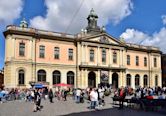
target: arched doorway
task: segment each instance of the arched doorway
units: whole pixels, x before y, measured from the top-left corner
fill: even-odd
[[[92,87],[92,88],[96,87],[96,74],[94,72],[90,72],[88,75],[88,87]]]
[[[113,73],[112,76],[112,87],[114,88],[118,88],[119,84],[118,86],[118,74],[117,73]]]

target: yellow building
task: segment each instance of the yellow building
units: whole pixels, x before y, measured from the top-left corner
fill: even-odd
[[[76,87],[84,88],[89,87],[96,87],[100,84],[112,84],[113,87],[129,86],[134,88],[148,86],[152,87],[157,86],[161,86],[161,52],[158,48],[151,46],[145,46],[126,43],[122,40],[117,39],[106,33],[104,27],[100,28],[97,24],[98,17],[92,8],[87,19],[88,21],[88,25],[85,30],[82,30],[81,33],[74,35],[64,33],[60,33],[29,28],[25,20],[22,21],[20,27],[12,25],[9,25],[4,33],[6,46],[5,51],[4,83],[6,87],[10,88],[13,87],[30,87],[29,83],[34,82],[40,82],[45,83],[49,85],[49,87],[53,87],[54,84],[61,83],[73,84],[75,88]]]

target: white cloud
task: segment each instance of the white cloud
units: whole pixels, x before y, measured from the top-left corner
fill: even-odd
[[[132,0],[103,0],[84,0],[83,4],[80,10],[74,20],[68,32],[71,33],[73,33],[80,32],[81,28],[85,28],[87,25],[87,21],[86,19],[92,7],[95,11],[97,13],[99,17],[99,21],[98,22],[100,26],[108,24],[108,22],[110,22],[114,24],[117,24],[123,19],[127,16],[130,15],[133,8],[133,5]],[[82,0],[70,0],[70,2],[69,2],[65,0],[45,0],[45,4],[47,8],[47,12],[45,16],[46,17],[38,16],[37,16],[30,20],[30,25],[33,27],[40,29],[44,29],[56,31],[65,32],[65,31],[71,20],[74,14],[80,5],[80,4]]]
[[[166,25],[166,15],[162,15],[162,17],[161,17],[164,25]]]
[[[4,26],[7,24],[9,24],[13,23],[14,20],[18,18],[19,18],[20,14],[22,10],[23,2],[23,0],[0,0],[0,24]]]
[[[139,44],[146,45],[152,45],[160,48],[161,50],[162,51],[166,53],[166,28],[164,27],[162,28],[161,28],[159,32],[156,32],[151,35],[149,35],[143,32],[133,29],[126,29],[126,31],[120,35],[120,37],[125,39],[126,42]]]

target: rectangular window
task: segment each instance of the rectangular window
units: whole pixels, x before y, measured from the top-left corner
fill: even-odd
[[[106,61],[106,50],[104,48],[102,51],[102,62],[105,63]]]
[[[147,59],[148,58],[144,57],[144,65],[146,68],[147,64]]]
[[[130,65],[130,55],[127,55],[127,65]]]
[[[68,49],[68,58],[69,60],[73,60],[73,49]]]
[[[59,47],[55,47],[54,50],[54,57],[55,59],[59,59],[59,50],[60,52]]]
[[[39,56],[40,58],[44,58],[45,56],[45,46],[41,45],[39,47]]]
[[[154,67],[157,67],[157,58],[154,58]]]
[[[136,56],[136,66],[139,66],[139,58],[140,57]]]
[[[20,43],[19,46],[19,56],[24,56],[25,54],[25,43]]]
[[[90,50],[90,61],[93,62],[94,60],[94,50]]]
[[[117,53],[115,51],[113,54],[113,63],[117,63]]]

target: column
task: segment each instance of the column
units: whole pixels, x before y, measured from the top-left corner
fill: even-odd
[[[53,81],[52,73],[51,69],[48,68],[46,71],[46,82],[49,82],[49,87],[51,87],[52,89]]]
[[[121,68],[122,64],[122,58],[123,60],[122,55],[122,51],[120,49],[119,54],[119,65]]]
[[[100,51],[100,47],[98,45],[97,52],[97,65],[100,65],[100,60],[101,62],[100,56],[101,52]]]
[[[122,86],[126,87],[126,78],[125,73],[126,72],[122,71]]]
[[[108,53],[109,51],[108,55],[109,55],[108,63],[109,67],[112,65],[111,56],[112,58],[111,52],[111,48],[109,48]]]
[[[87,88],[88,86],[88,72],[86,68],[85,70],[84,83],[84,88]]]
[[[145,77],[141,76],[140,77],[140,86],[143,87],[144,86],[143,82],[143,78]]]
[[[113,71],[109,70],[109,84],[112,84],[112,72]]]
[[[85,62],[84,59],[84,54],[83,45],[81,43],[81,63]]]
[[[134,90],[135,88],[135,77],[131,75],[131,86]]]
[[[87,65],[88,61],[88,54],[89,54],[87,49],[87,45],[85,45],[85,55],[84,53],[85,57],[85,62]]]
[[[120,71],[119,76],[119,80],[118,84],[120,88],[123,84],[122,83],[123,79],[122,81],[123,78],[122,77],[122,72]]]
[[[97,88],[98,84],[100,84],[100,70],[97,70],[96,81],[96,86]]]

